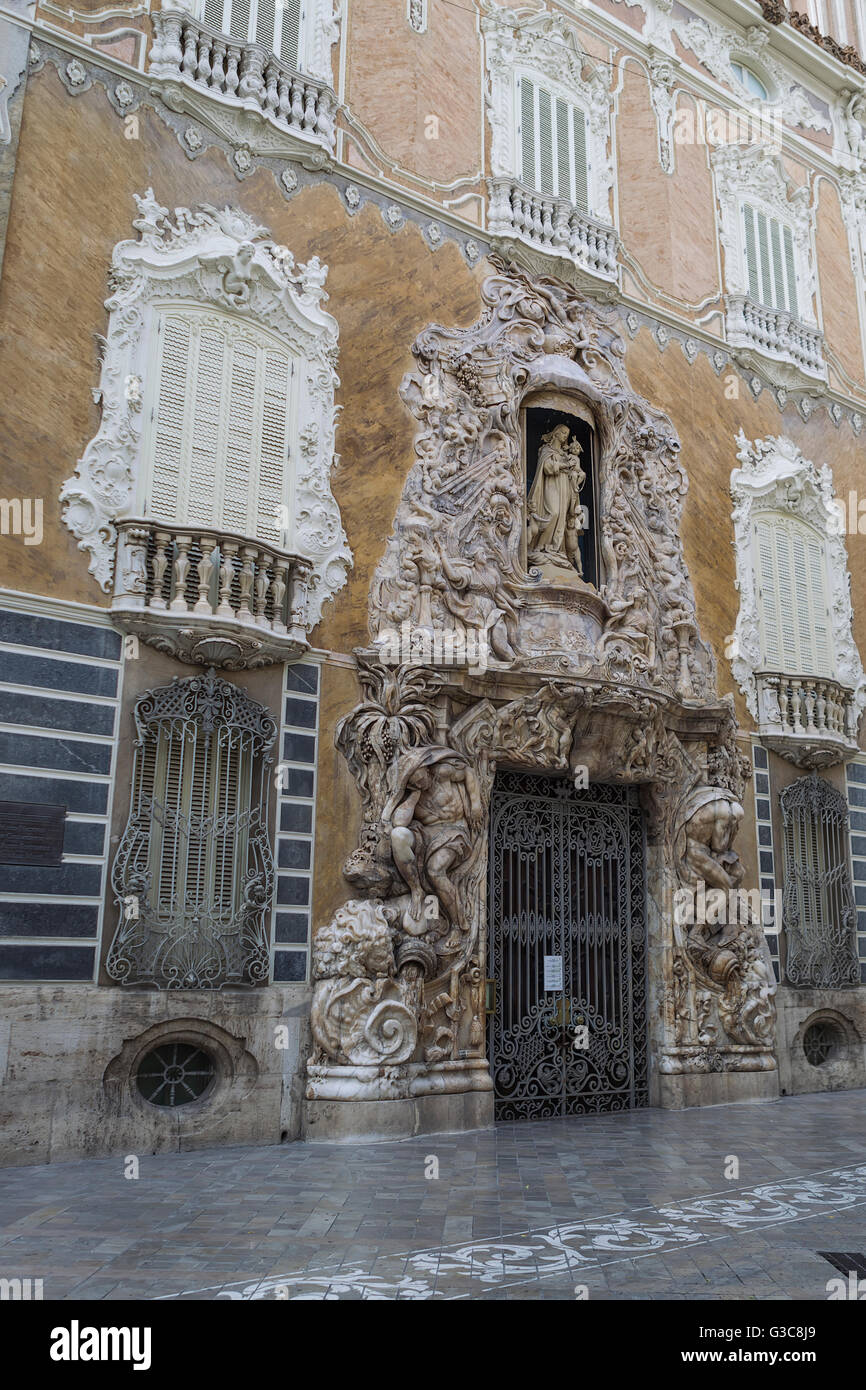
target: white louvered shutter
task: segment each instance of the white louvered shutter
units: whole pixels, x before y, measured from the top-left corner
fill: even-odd
[[[150,482],[145,515],[172,525],[183,524],[214,527],[278,543],[280,538],[280,509],[287,504],[291,395],[295,371],[293,359],[269,335],[229,317],[174,309],[161,313],[157,329],[157,358],[149,448]]]
[[[834,665],[826,580],[826,560],[823,542],[807,528],[787,519],[763,518],[755,523],[755,547],[758,571],[759,611],[763,667],[800,675],[834,676]]]
[[[519,84],[521,176],[523,183],[540,193],[565,199],[583,211],[588,211],[588,166],[585,116],[578,108],[551,93],[527,77],[520,77]]]
[[[256,43],[278,56],[287,67],[298,68],[302,17],[302,0],[257,0],[254,13],[251,0],[203,0],[198,11],[205,23],[227,34],[239,43]]]
[[[750,297],[757,303],[779,310],[788,311],[796,317],[798,313],[798,304],[793,236],[790,228],[747,203],[742,207],[744,246]]]

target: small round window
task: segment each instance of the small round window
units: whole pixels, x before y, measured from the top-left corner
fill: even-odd
[[[215,1073],[214,1063],[210,1055],[200,1048],[182,1042],[169,1042],[155,1048],[146,1054],[139,1065],[136,1077],[138,1088],[144,1099],[154,1105],[171,1108],[188,1104],[200,1098],[212,1083]]]
[[[838,1026],[825,1020],[819,1020],[809,1026],[803,1035],[803,1049],[807,1060],[812,1066],[819,1067],[840,1056],[844,1050],[844,1037]]]

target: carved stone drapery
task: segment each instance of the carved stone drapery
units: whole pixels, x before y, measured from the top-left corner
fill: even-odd
[[[624,344],[598,309],[554,279],[532,279],[498,261],[483,288],[484,316],[468,329],[427,328],[415,343],[416,368],[404,381],[400,393],[419,423],[414,460],[370,594],[371,648],[356,653],[362,699],[339,724],[336,738],[362,797],[363,821],[358,846],[343,867],[354,897],[314,941],[316,1052],[309,1065],[308,1100],[404,1098],[491,1088],[484,1055],[483,985],[486,965],[488,804],[497,766],[573,774],[578,787],[591,780],[640,785],[647,819],[656,1068],[661,1074],[773,1068],[773,990],[757,922],[689,937],[672,929],[673,893],[695,882],[696,867],[739,881],[743,874],[732,846],[744,778],[731,702],[717,699],[713,656],[700,637],[678,526],[687,484],[671,422],[631,390],[624,368]],[[524,565],[526,507],[521,414],[524,404],[551,388],[589,413],[594,426],[602,584],[557,584]],[[418,1024],[415,1050],[389,1062],[376,1012],[386,1000],[410,1010]],[[490,636],[486,659],[476,665],[435,657],[437,640],[469,629]],[[368,930],[380,941],[379,964],[335,972],[340,940],[353,941]],[[393,656],[395,633],[428,638],[428,656]],[[337,1000],[366,1001],[368,1028]],[[396,1021],[388,1036],[406,1035]]]

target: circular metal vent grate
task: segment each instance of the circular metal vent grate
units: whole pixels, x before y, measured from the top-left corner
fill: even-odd
[[[821,1066],[841,1053],[844,1047],[844,1038],[838,1026],[826,1021],[816,1021],[807,1028],[803,1037],[803,1049],[808,1062],[815,1067]]]
[[[142,1096],[151,1104],[172,1108],[190,1103],[200,1098],[210,1086],[216,1072],[211,1056],[200,1048],[182,1042],[168,1042],[148,1052],[140,1063],[136,1077],[138,1088]]]

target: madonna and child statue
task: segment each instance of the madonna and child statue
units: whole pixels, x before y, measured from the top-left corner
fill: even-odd
[[[582,580],[580,539],[587,527],[588,516],[586,507],[580,503],[581,490],[586,482],[586,474],[581,464],[582,448],[577,439],[570,439],[569,425],[560,423],[541,438],[535,475],[528,496],[527,541],[527,565],[532,570],[537,570],[543,579],[555,584],[576,584]]]

